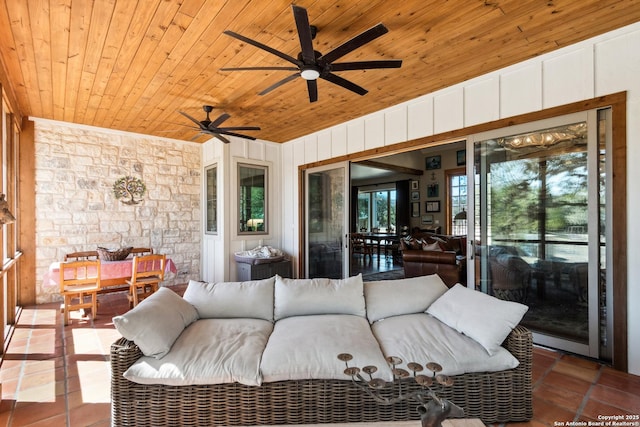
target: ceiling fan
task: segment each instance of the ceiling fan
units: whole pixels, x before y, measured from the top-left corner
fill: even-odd
[[[226,113],[221,114],[220,116],[213,121],[211,121],[209,115],[213,109],[213,107],[209,105],[205,105],[201,108],[206,112],[206,120],[199,121],[186,113],[182,111],[178,112],[196,124],[199,132],[192,140],[203,134],[214,135],[225,143],[229,143],[231,141],[223,136],[224,135],[234,136],[251,140],[255,140],[257,138],[251,136],[240,134],[233,131],[261,130],[261,127],[249,127],[245,126],[237,127],[218,127],[231,116]]]
[[[295,67],[272,66],[256,67],[222,68],[220,71],[257,70],[276,70],[295,71],[295,73],[277,82],[258,94],[264,95],[286,83],[300,77],[307,81],[307,85],[310,103],[318,100],[317,78],[321,78],[363,96],[369,91],[333,73],[340,71],[392,68],[400,68],[403,60],[379,60],[333,63],[338,59],[388,32],[387,28],[381,23],[361,33],[335,48],[326,54],[314,50],[312,41],[315,37],[318,28],[310,25],[306,9],[296,5],[292,5],[293,12],[301,48],[297,59],[256,41],[231,31],[223,31],[228,35],[264,50],[285,60],[292,63]]]

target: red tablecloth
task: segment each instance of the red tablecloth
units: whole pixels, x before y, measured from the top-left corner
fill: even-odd
[[[125,280],[130,278],[132,273],[132,267],[133,259],[127,259],[120,261],[101,261],[101,281],[113,279],[122,279],[122,283],[125,283]],[[55,262],[50,265],[48,272],[44,274],[43,282],[43,286],[59,286],[59,270],[60,262]],[[177,272],[176,266],[171,259],[167,258],[165,265],[165,274],[170,272],[175,273]]]

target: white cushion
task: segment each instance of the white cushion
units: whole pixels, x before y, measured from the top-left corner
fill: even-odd
[[[441,248],[439,243],[436,241],[437,242],[429,243],[423,243],[422,248],[422,250],[427,251],[438,251],[442,252],[442,248]]]
[[[276,322],[262,357],[261,370],[264,382],[309,379],[328,379],[349,380],[350,376],[344,375],[345,363],[337,359],[339,353],[351,353],[355,358],[348,365],[361,367],[372,364],[379,368],[378,376],[388,381],[392,380],[392,374],[367,321],[364,317],[349,315],[330,315],[332,314],[290,317]]]
[[[362,316],[366,315],[362,276],[359,275],[340,280],[323,278],[307,279],[288,279],[276,276],[275,286],[274,319],[277,320],[292,316],[326,314],[348,314]]]
[[[527,306],[519,303],[501,300],[492,296],[465,287],[457,283],[430,306],[427,312],[456,330],[470,337],[481,344],[487,351],[491,355],[495,354],[507,336],[515,326],[517,326],[528,309]]]
[[[419,363],[424,366],[429,362],[435,362],[441,364],[445,375],[456,375],[477,372],[495,372],[517,367],[519,362],[511,353],[501,346],[493,355],[489,355],[485,349],[476,341],[456,331],[428,314],[420,313],[387,318],[372,325],[372,330],[382,349],[385,356],[398,356],[404,361],[400,366],[406,369],[407,363],[414,362]],[[431,375],[431,372],[423,372],[423,374]]]
[[[242,282],[229,282],[209,283],[190,281],[184,295],[184,299],[192,304],[197,310],[200,318],[252,318],[273,321],[274,277],[268,279]]]
[[[423,312],[438,298],[449,289],[437,274],[394,280],[364,282],[364,290],[367,314],[370,323],[391,316]]]
[[[170,350],[174,342],[184,329],[198,318],[196,309],[173,291],[164,287],[162,287],[131,310],[124,314],[113,318],[113,322],[118,332],[125,338],[135,343],[145,356],[149,356],[160,359]]]
[[[172,349],[162,360],[146,357],[139,358],[124,374],[125,378],[137,383],[148,384],[182,385],[215,384],[237,382],[247,385],[261,385],[261,377],[259,369],[261,356],[273,326],[271,322],[259,319],[201,319],[186,328],[176,341]]]

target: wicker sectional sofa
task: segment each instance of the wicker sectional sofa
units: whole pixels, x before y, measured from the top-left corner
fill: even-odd
[[[376,365],[379,369],[376,376],[392,382],[394,378],[384,358],[397,355],[405,362],[439,362],[454,380],[453,387],[437,387],[438,394],[451,400],[464,409],[466,417],[477,417],[488,423],[526,421],[532,418],[531,383],[532,342],[530,331],[516,325],[524,313],[520,304],[502,301],[458,285],[448,289],[437,275],[399,280],[363,283],[360,276],[342,280],[274,278],[242,283],[190,283],[183,298],[164,288],[124,315],[115,317],[114,324],[123,337],[111,345],[111,368],[112,426],[170,425],[193,426],[231,426],[388,421],[419,419],[415,402],[404,401],[391,405],[379,405],[344,374],[344,363],[336,359],[339,352],[354,354],[353,366]],[[394,381],[392,388],[384,391],[388,396],[420,389],[412,379]],[[486,319],[483,331],[477,328],[477,315]],[[450,309],[459,301],[461,309]]]

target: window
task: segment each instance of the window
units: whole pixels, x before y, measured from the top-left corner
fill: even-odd
[[[390,190],[362,191],[358,193],[358,230],[365,231],[373,231],[376,229],[381,232],[394,232],[396,225],[396,189]]]
[[[217,226],[217,165],[213,165],[205,169],[206,202],[205,225],[205,234],[217,234],[218,229]]]
[[[266,234],[268,229],[267,226],[267,172],[268,168],[266,166],[238,164],[238,191],[239,233],[246,233]]]
[[[467,199],[467,177],[464,169],[454,169],[447,172],[448,197],[447,218],[447,226],[450,234],[459,235],[467,235],[467,217],[466,213]]]

